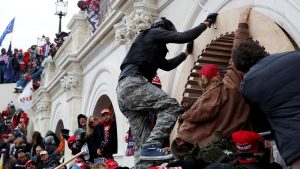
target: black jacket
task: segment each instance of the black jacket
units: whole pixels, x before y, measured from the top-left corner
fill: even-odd
[[[99,124],[94,128],[94,129],[93,133],[89,136],[88,136],[86,141],[88,146],[90,157],[89,161],[93,162],[94,158],[96,158],[98,157],[97,153],[97,149],[103,144],[104,140],[104,129],[103,125]]]
[[[12,169],[26,169],[25,162],[26,164],[26,161],[22,162],[21,162],[17,160],[13,163]]]
[[[102,153],[104,157],[109,158],[113,157],[112,156],[112,154],[116,154],[117,152],[118,145],[117,142],[117,132],[116,121],[112,121],[114,122],[111,122],[109,130],[108,143],[106,144],[102,147],[99,148],[104,150],[102,152]],[[102,120],[101,123],[104,126],[105,126],[104,123]],[[103,133],[106,133],[105,132],[105,127],[103,129]],[[105,136],[105,134],[104,134],[104,138]]]
[[[267,56],[251,67],[248,73],[246,73],[244,79],[241,84],[241,92],[246,99],[256,108],[259,109],[266,114],[267,118],[270,123],[271,127],[274,131],[276,142],[280,153],[287,164],[291,164],[292,161],[300,157],[300,146],[299,142],[300,138],[300,75],[300,51],[294,51],[292,52],[280,53]]]
[[[44,161],[42,161],[42,169],[53,169],[58,166],[60,165],[60,163],[57,159],[56,157],[49,156],[48,160]]]
[[[180,32],[168,31],[161,28],[153,28],[146,30],[138,35],[138,37],[136,38],[121,65],[121,72],[119,80],[127,76],[133,76],[140,75],[146,77],[150,83],[156,73],[158,68],[166,71],[170,71],[176,67],[186,59],[185,53],[182,53],[176,57],[168,60],[165,58],[168,51],[166,44],[169,43],[186,43],[195,39],[206,29],[206,25],[202,23],[198,26],[190,30],[184,32]]]

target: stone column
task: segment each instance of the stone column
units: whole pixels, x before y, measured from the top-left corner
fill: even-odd
[[[82,89],[82,78],[80,65],[76,63],[72,63],[69,67],[70,69],[70,66],[72,70],[65,75],[61,81],[61,86],[67,93],[67,100],[66,100],[68,109],[66,113],[66,117],[70,117],[70,120],[67,120],[65,126],[71,130],[71,132],[75,130],[77,127],[77,115],[80,113],[81,107],[82,93],[81,95]]]
[[[47,57],[42,63],[42,65],[44,68],[43,73],[42,71],[41,86],[44,86],[45,87],[49,85],[55,74],[55,66],[54,62],[51,57]]]
[[[71,20],[67,26],[71,31],[71,35],[72,39],[71,44],[71,49],[72,53],[77,53],[77,52],[87,40],[88,39],[90,35],[90,31],[89,31],[87,18],[84,13],[84,11],[80,11],[76,14],[74,14]]]
[[[51,112],[50,97],[48,93],[45,88],[41,87],[40,88],[37,94],[39,100],[36,105],[36,110],[34,114],[34,117],[38,119],[38,123],[36,128],[40,131],[42,135],[46,134],[46,133],[50,128],[50,122]]]

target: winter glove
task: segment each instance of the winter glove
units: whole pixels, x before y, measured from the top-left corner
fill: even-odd
[[[216,20],[218,13],[210,13],[207,17],[205,21],[208,22],[209,22],[209,27],[216,22]]]
[[[193,51],[194,41],[192,41],[188,43],[186,47],[186,50],[190,55]]]

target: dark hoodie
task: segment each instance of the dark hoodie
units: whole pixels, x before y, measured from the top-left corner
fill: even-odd
[[[54,144],[48,143],[45,142],[45,147],[46,151],[50,154],[54,153],[55,150],[58,146],[60,142],[59,138],[57,137],[55,133],[49,130],[48,130],[47,134],[46,132],[45,140],[47,140],[46,138],[50,136],[52,136],[54,140]]]
[[[86,119],[87,121],[87,117],[85,115],[81,114],[80,114],[77,116],[78,128],[82,128],[86,130],[86,127],[84,127],[80,126],[79,119],[82,118]]]

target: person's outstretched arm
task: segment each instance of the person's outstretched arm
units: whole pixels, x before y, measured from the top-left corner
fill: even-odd
[[[210,27],[210,25],[215,23],[218,13],[212,13],[207,16],[206,20],[201,23],[201,24],[197,26],[192,29],[182,32],[173,31],[169,31],[162,29],[154,29],[153,28],[152,33],[155,34],[154,39],[158,41],[158,42],[169,43],[186,43],[192,41],[198,37],[202,32],[206,30],[207,27]]]
[[[239,21],[238,28],[235,33],[235,36],[233,44],[232,53],[239,45],[239,44],[243,42],[251,39],[248,28],[248,20],[250,15],[251,9],[251,7],[249,6],[247,6],[240,9],[240,17]],[[232,56],[231,54],[231,58],[229,63],[230,65],[233,64],[232,60]]]

